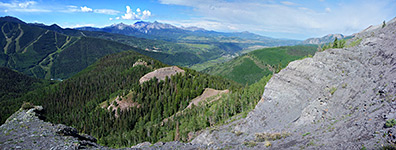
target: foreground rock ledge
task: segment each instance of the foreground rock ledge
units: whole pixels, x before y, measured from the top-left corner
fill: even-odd
[[[8,118],[6,122],[0,126],[0,149],[57,149],[61,150],[68,149],[107,149],[96,144],[96,139],[91,136],[78,133],[76,129],[62,124],[58,124],[56,125],[51,123],[45,122],[39,118],[40,116],[40,112],[44,109],[40,106],[34,106],[36,107],[27,110],[21,109]]]

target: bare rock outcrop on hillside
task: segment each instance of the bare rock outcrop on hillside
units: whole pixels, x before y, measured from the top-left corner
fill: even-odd
[[[148,73],[142,77],[141,77],[139,81],[140,83],[141,84],[146,81],[150,81],[149,80],[155,77],[159,80],[164,80],[167,76],[169,77],[178,73],[184,73],[185,71],[176,66],[172,66],[170,67],[166,67],[158,69],[149,73]]]
[[[379,148],[384,145],[388,145],[395,142],[395,138],[392,134],[396,131],[394,126],[385,127],[386,122],[396,118],[396,32],[396,17],[384,27],[379,27],[356,34],[352,41],[361,41],[357,46],[340,49],[331,49],[317,53],[314,57],[292,62],[284,69],[274,76],[267,84],[262,99],[248,116],[231,128],[233,132],[229,132],[230,128],[219,127],[217,131],[205,131],[191,142],[197,144],[226,143],[230,145],[236,145],[244,143],[254,142],[250,148],[259,149],[266,147],[276,149],[297,149],[301,148],[316,149],[358,149],[365,148],[372,149]],[[278,138],[269,138],[273,136]]]

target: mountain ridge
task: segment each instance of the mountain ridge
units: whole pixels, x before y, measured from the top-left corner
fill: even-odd
[[[224,41],[241,40],[263,45],[270,46],[295,45],[301,42],[298,40],[292,40],[280,39],[272,38],[244,31],[242,32],[224,32],[210,31],[202,28],[196,27],[177,27],[173,25],[165,23],[161,23],[156,21],[152,22],[139,21],[135,23],[130,25],[122,23],[114,24],[103,28],[87,27],[75,28],[79,30],[92,31],[100,31],[121,34],[139,37],[151,39],[163,40],[167,41],[186,42],[198,42],[200,41],[195,39],[205,39],[205,41],[218,41],[216,42]]]

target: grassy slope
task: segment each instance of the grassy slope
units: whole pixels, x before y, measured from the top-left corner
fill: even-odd
[[[317,46],[311,45],[306,46],[290,46],[270,48],[266,48],[253,51],[227,62],[208,68],[202,71],[214,75],[219,75],[233,80],[243,84],[252,84],[258,81],[264,76],[271,74],[278,69],[287,66],[288,63],[294,60],[302,58],[308,55],[312,55],[317,51]]]

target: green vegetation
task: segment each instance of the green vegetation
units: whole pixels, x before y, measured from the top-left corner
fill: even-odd
[[[39,88],[21,97],[13,99],[14,102],[28,101],[37,105],[42,105],[46,110],[45,116],[49,122],[61,123],[75,127],[80,131],[97,137],[100,144],[113,147],[121,147],[130,146],[145,141],[155,142],[160,141],[174,141],[176,134],[181,141],[188,141],[188,133],[193,132],[212,126],[222,124],[234,116],[245,114],[254,108],[260,98],[265,85],[272,76],[267,76],[251,86],[242,87],[237,83],[184,68],[186,75],[178,74],[159,82],[155,79],[139,84],[138,80],[145,74],[155,69],[167,66],[157,61],[132,51],[114,54],[104,57],[71,78],[44,88]],[[209,104],[197,106],[187,109],[180,115],[173,115],[184,109],[192,99],[201,94],[205,88],[228,89],[233,92],[223,94],[220,99]],[[132,97],[135,102],[139,103],[142,107],[132,107],[127,110],[118,110],[119,117],[115,117],[115,112],[110,112],[100,106],[115,95],[123,96],[127,95]],[[149,67],[142,65],[131,67],[139,59],[147,62]],[[162,120],[172,116],[167,122]]]
[[[209,60],[218,58],[224,51],[216,46],[209,46],[210,48],[185,45],[161,41],[150,40],[122,35],[98,32],[90,32],[86,31],[82,32],[77,30],[61,29],[53,31],[31,25],[0,20],[0,26],[5,33],[0,34],[0,42],[1,48],[6,49],[0,55],[0,66],[12,68],[33,77],[49,79],[65,79],[70,77],[96,61],[103,56],[128,50],[133,50],[145,55],[158,59],[167,64],[176,65],[189,66]]]
[[[22,109],[27,110],[33,108],[34,106],[32,103],[28,102],[23,102],[22,106],[21,107]]]
[[[204,74],[184,68],[186,75],[178,74],[160,82],[155,79],[139,84],[140,77],[152,70],[167,66],[158,61],[134,52],[123,52],[104,57],[71,78],[44,88],[39,88],[23,96],[12,100],[16,102],[28,101],[37,105],[42,105],[46,110],[45,118],[54,123],[61,123],[75,127],[81,131],[97,137],[100,143],[112,147],[119,147],[130,146],[145,141],[155,142],[160,141],[173,141],[177,133],[181,141],[188,141],[188,132],[194,132],[207,127],[223,123],[232,117],[249,111],[254,108],[260,98],[265,85],[271,76],[265,77],[256,84],[244,88],[233,82],[217,77]],[[162,120],[184,109],[192,99],[201,94],[205,88],[224,89],[230,89],[231,93],[225,94],[218,100],[212,103],[195,107],[185,110],[182,115],[176,115],[166,122]],[[117,118],[114,113],[101,108],[100,104],[111,98],[110,95],[132,95],[133,99],[142,107],[132,107],[127,110],[119,110]],[[142,65],[131,67],[139,59],[148,63],[149,67]],[[179,124],[179,130],[176,130],[176,124]]]
[[[338,41],[337,36],[334,41],[334,42],[328,44],[323,46],[321,49],[323,51],[327,49],[334,48],[343,48],[345,47],[346,39],[343,39],[339,40]]]
[[[26,93],[35,89],[49,85],[51,82],[34,78],[20,73],[5,67],[0,67],[0,109],[0,119],[1,123],[4,123],[8,116],[9,116],[19,109],[22,104],[22,101],[14,101],[14,98],[15,99],[22,96]]]
[[[274,141],[272,140],[277,140],[288,137],[290,134],[291,133],[283,132],[281,133],[256,133],[255,136],[255,141],[259,142],[270,141],[268,140]]]
[[[385,124],[385,127],[388,128],[392,127],[396,125],[396,120],[394,119],[388,119]]]
[[[239,63],[230,70],[229,78],[238,78],[238,82],[251,84],[244,87],[239,83],[217,76],[213,76],[185,68],[185,74],[177,74],[160,82],[156,78],[139,85],[139,80],[143,75],[156,69],[169,66],[154,59],[158,59],[168,64],[174,64],[190,66],[207,60],[220,58],[217,61],[223,61],[219,56],[229,53],[234,53],[246,46],[241,43],[207,41],[203,43],[197,42],[195,37],[183,38],[182,44],[174,44],[169,42],[148,40],[106,33],[70,30],[48,30],[31,25],[8,22],[0,20],[0,24],[5,34],[0,34],[0,44],[7,50],[0,54],[0,65],[13,68],[31,76],[48,79],[53,78],[66,79],[61,82],[50,82],[29,77],[8,69],[4,70],[11,75],[0,76],[2,89],[0,105],[2,107],[0,115],[3,122],[24,103],[23,108],[32,108],[31,104],[42,105],[46,111],[45,115],[46,121],[65,124],[76,128],[82,132],[95,136],[100,144],[116,148],[121,147],[128,147],[144,141],[154,143],[158,141],[172,141],[176,139],[183,141],[190,141],[188,134],[216,125],[224,124],[232,121],[239,117],[245,117],[249,111],[253,109],[260,99],[265,85],[272,76],[273,72],[277,72],[291,61],[314,53],[316,48],[312,46],[283,47],[268,49],[261,52],[251,52],[238,59],[233,59]],[[206,87],[220,90],[229,89],[231,93],[223,94],[218,100],[198,106],[194,106],[190,109],[185,109],[192,99],[202,94]],[[132,99],[137,105],[124,109],[119,108],[112,112],[101,107],[105,104],[122,105],[113,100],[118,96],[123,97],[122,102]],[[133,66],[136,61],[147,61],[147,66],[143,65]],[[231,38],[222,40],[239,40]]]
[[[347,47],[352,47],[356,46],[361,43],[362,40],[363,39],[359,38],[356,40],[351,42]]]
[[[207,61],[203,63],[195,64],[194,65],[189,67],[190,68],[198,71],[202,71],[206,69],[207,68],[215,66],[218,64],[220,64],[228,61],[233,58],[225,56],[224,56],[223,57],[219,57],[219,58]]]
[[[240,83],[245,84],[252,84],[258,81],[264,76],[279,72],[280,70],[288,65],[288,63],[294,60],[300,59],[310,55],[312,56],[317,50],[317,46],[313,45],[300,45],[298,46],[277,47],[273,48],[266,48],[250,52],[242,56],[236,58],[228,62],[223,63],[203,70],[205,72],[214,75],[219,75],[226,78],[231,79]]]
[[[337,89],[336,87],[332,87],[329,91],[331,95],[333,95]]]
[[[257,145],[257,143],[253,141],[248,141],[244,142],[244,145],[248,147],[253,147]]]
[[[304,137],[311,134],[310,132],[307,132],[302,135]]]
[[[383,29],[386,25],[385,21],[383,21],[382,27]]]

